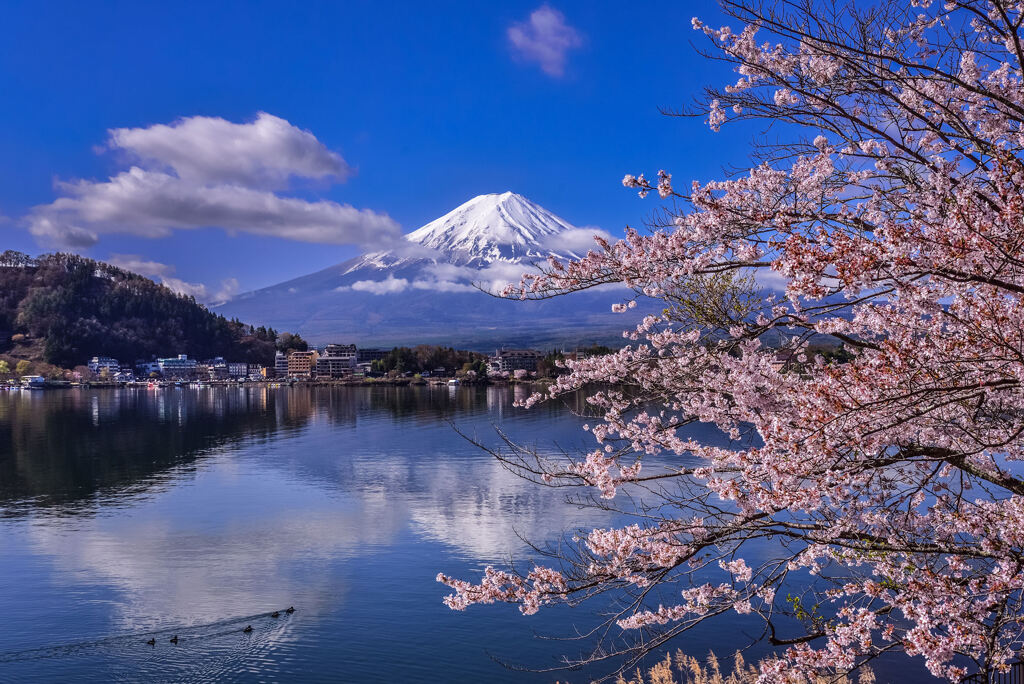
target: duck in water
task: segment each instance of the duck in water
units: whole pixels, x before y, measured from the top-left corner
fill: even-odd
[[[247,627],[242,630],[245,633],[251,633],[253,630],[252,626],[250,625],[247,626]]]
[[[151,646],[155,646],[155,642],[156,644],[155,638],[152,638],[146,642],[146,644]]]
[[[271,615],[272,618],[277,618],[280,616],[280,612],[278,611],[274,611]]]
[[[176,635],[174,635],[170,640],[169,638],[170,643],[177,644],[179,640],[178,636]]]
[[[291,614],[295,612],[295,609],[292,605],[292,607],[287,608],[285,612],[289,614]]]

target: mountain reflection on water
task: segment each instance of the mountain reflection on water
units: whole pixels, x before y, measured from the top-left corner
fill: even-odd
[[[0,394],[0,512],[8,516],[43,506],[70,513],[92,510],[96,503],[116,504],[119,497],[136,495],[166,482],[170,469],[178,479],[189,465],[242,441],[252,444],[298,432],[312,423],[326,422],[356,428],[357,416],[389,415],[394,420],[408,419],[413,426],[451,420],[459,415],[469,416],[493,413],[497,423],[510,408],[514,397],[507,389],[482,389],[487,401],[481,402],[480,391],[449,392],[446,388],[308,388],[292,390],[255,387],[238,389],[27,392]],[[328,479],[337,480],[338,454],[292,453],[292,467],[302,469],[327,465]],[[377,441],[381,435],[360,435]]]
[[[570,634],[569,614],[552,610],[542,622],[502,606],[454,615],[439,602],[446,590],[433,580],[439,570],[471,577],[484,564],[530,554],[518,535],[540,542],[557,540],[564,531],[598,522],[606,514],[567,505],[562,492],[525,483],[457,434],[455,428],[497,444],[497,424],[516,438],[546,448],[583,448],[587,437],[566,405],[552,404],[523,412],[513,407],[514,391],[506,388],[251,388],[13,392],[0,394],[0,603],[0,681],[107,681],[118,678],[164,681],[338,680],[552,681],[553,677],[510,672],[493,663],[487,653],[534,665],[548,665],[566,646],[536,641],[533,630]],[[300,609],[286,620],[265,615],[290,604]],[[153,632],[160,643],[149,648],[139,636]],[[242,621],[255,623],[252,635],[241,634]],[[182,634],[177,647],[165,642],[171,632]]]

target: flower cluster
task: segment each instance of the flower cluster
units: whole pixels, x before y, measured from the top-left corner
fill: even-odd
[[[762,682],[812,681],[824,670],[845,671],[886,650],[921,658],[931,674],[957,682],[966,672],[955,656],[965,656],[990,673],[1004,668],[1024,646],[1024,459],[1024,54],[1020,32],[1024,7],[1011,1],[919,3],[916,11],[838,16],[836,24],[737,8],[736,16],[749,22],[740,32],[693,23],[738,73],[739,79],[708,99],[707,122],[715,130],[728,122],[728,112],[805,124],[811,134],[739,177],[690,186],[684,197],[661,170],[656,184],[629,174],[622,183],[640,193],[679,198],[684,206],[661,228],[602,243],[582,259],[528,275],[504,294],[524,299],[564,294],[613,282],[665,303],[662,313],[645,317],[624,334],[628,345],[614,354],[568,362],[569,372],[524,405],[584,390],[601,421],[587,428],[599,445],[580,462],[547,464],[543,481],[592,487],[609,500],[625,487],[646,486],[648,499],[638,524],[583,534],[575,574],[543,582],[489,571],[481,585],[446,578],[454,607],[506,599],[530,609],[600,587],[619,588],[636,599],[618,626],[661,630],[669,637],[721,613],[758,614],[774,634],[796,629],[778,658],[762,663]],[[754,563],[743,555],[752,540],[784,540],[777,560]],[[639,469],[649,455],[697,457],[700,468]],[[677,604],[645,606],[645,588],[679,581]],[[698,422],[713,425],[729,440],[700,443],[680,428]],[[808,345],[818,338],[842,344],[842,357],[818,354]],[[815,593],[814,611],[777,598]],[[778,283],[777,294],[760,291],[756,281]],[[967,50],[955,26],[974,32]],[[759,31],[773,33],[777,42],[758,42]]]

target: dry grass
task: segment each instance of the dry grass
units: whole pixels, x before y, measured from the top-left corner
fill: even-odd
[[[702,662],[677,650],[673,659],[672,654],[666,654],[665,659],[657,663],[647,671],[646,677],[639,668],[629,680],[620,675],[615,684],[756,684],[759,670],[753,665],[747,663],[739,651],[734,654],[732,668],[724,673],[718,658],[712,653]],[[870,668],[862,668],[855,679],[843,674],[832,676],[821,676],[818,680],[819,684],[872,684],[876,681],[873,672]]]

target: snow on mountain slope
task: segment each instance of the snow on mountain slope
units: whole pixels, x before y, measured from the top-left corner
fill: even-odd
[[[343,340],[376,344],[439,343],[484,346],[497,342],[504,344],[550,341],[557,339],[597,341],[593,334],[600,332],[602,341],[620,337],[624,318],[611,314],[611,303],[621,300],[621,293],[598,291],[542,302],[514,302],[491,297],[475,288],[476,284],[493,290],[517,279],[552,254],[564,258],[577,258],[595,231],[582,230],[518,194],[507,192],[478,196],[406,236],[407,244],[391,250],[369,253],[301,277],[241,295],[216,309],[221,313],[251,322],[299,332],[314,342]]]
[[[406,236],[407,240],[441,252],[448,257],[448,261],[457,265],[479,265],[499,261],[514,262],[546,258],[552,251],[553,238],[566,231],[573,231],[577,229],[563,219],[516,193],[506,192],[501,194],[480,195]],[[574,257],[578,255],[558,250],[561,256]]]
[[[578,258],[578,254],[559,245],[559,236],[581,232],[571,224],[519,194],[507,192],[477,196],[437,219],[406,235],[405,239],[410,243],[408,248],[367,253],[346,264],[345,274],[371,270],[394,270],[417,264],[432,263],[479,269],[495,264],[526,264],[546,259],[550,255],[566,258]]]

